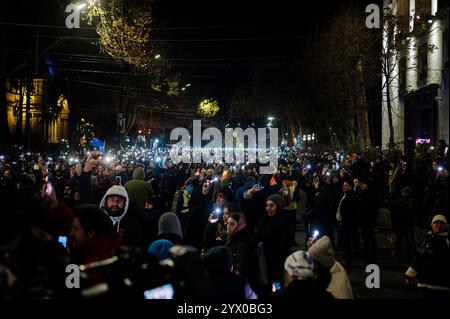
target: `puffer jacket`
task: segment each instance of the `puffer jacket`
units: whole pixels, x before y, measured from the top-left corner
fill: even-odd
[[[416,259],[406,272],[406,276],[412,278],[417,277],[417,286],[421,288],[426,288],[438,290],[449,290],[450,260],[450,255],[448,234],[446,233],[438,235],[435,235],[430,232],[425,237],[419,245],[417,251]]]

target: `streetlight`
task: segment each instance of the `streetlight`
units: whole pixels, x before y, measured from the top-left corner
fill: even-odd
[[[162,55],[158,54],[156,55],[155,55],[154,59],[159,59],[162,57],[160,56]]]

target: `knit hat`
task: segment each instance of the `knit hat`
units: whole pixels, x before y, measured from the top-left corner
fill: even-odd
[[[159,219],[158,226],[159,231],[158,234],[168,233],[177,235],[181,238],[183,238],[182,234],[181,227],[178,217],[173,213],[169,212],[165,212]]]
[[[328,268],[332,267],[335,262],[334,254],[334,250],[332,248],[331,242],[328,236],[323,236],[312,245],[308,250],[308,252],[313,260],[317,262],[323,266]]]
[[[447,225],[447,221],[445,216],[440,214],[436,215],[435,215],[432,220],[431,224],[432,226],[435,222],[439,221],[443,221],[442,222]]]
[[[266,200],[267,201],[265,202],[270,201],[274,202],[277,207],[277,212],[279,212],[283,210],[286,204],[285,200],[284,199],[281,195],[277,194],[272,194],[274,195],[270,195]]]
[[[161,260],[167,259],[169,256],[169,250],[173,245],[174,244],[170,241],[165,239],[160,239],[155,241],[149,246],[148,251],[151,254],[157,257]]]
[[[216,274],[221,273],[225,273],[230,271],[233,264],[233,257],[232,253],[230,249],[224,246],[216,246],[209,249],[205,254],[202,260],[206,270],[210,273]]]
[[[302,251],[301,250],[293,253],[287,258],[285,262],[284,267],[289,276],[295,279],[300,280],[305,280],[314,278],[313,269],[313,262],[308,252]]]

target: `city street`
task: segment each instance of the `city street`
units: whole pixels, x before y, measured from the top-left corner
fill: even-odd
[[[343,299],[349,310],[332,316],[367,314],[353,311],[352,305],[382,300],[448,300],[450,292],[449,191],[449,0],[354,0],[308,1],[279,0],[266,4],[258,0],[45,0],[6,1],[0,12],[0,300],[119,300],[175,299],[179,314],[207,316],[218,311],[210,304],[222,302],[229,314],[272,314],[272,304],[300,307]],[[322,318],[322,306],[309,308]],[[130,307],[130,314],[141,314]],[[205,302],[194,306],[190,301]]]

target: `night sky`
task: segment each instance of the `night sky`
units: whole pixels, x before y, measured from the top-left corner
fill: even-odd
[[[203,97],[216,97],[222,105],[227,105],[235,89],[248,83],[255,72],[261,71],[268,77],[282,77],[291,66],[301,64],[302,53],[317,37],[332,17],[349,0],[329,1],[304,1],[280,0],[268,3],[257,1],[208,1],[202,0],[190,1],[156,0],[154,8],[154,29],[155,40],[163,42],[168,48],[165,58],[172,64],[171,74],[177,73],[181,75],[181,86],[191,82],[191,87],[183,94],[194,105]],[[104,86],[112,83],[114,78],[120,78],[119,74],[112,74],[107,72],[130,72],[122,67],[118,68],[112,59],[100,53],[98,47],[93,44],[98,36],[93,29],[87,29],[86,23],[82,21],[82,30],[69,30],[64,27],[65,14],[64,10],[69,1],[60,0],[46,1],[37,1],[25,0],[14,4],[7,1],[5,11],[0,13],[1,20],[16,23],[31,24],[28,26],[6,25],[8,61],[11,68],[22,63],[28,58],[34,61],[37,28],[32,25],[47,25],[52,27],[39,29],[39,48],[40,52],[61,36],[69,38],[48,50],[40,61],[38,68],[39,73],[50,73],[44,61],[50,61],[56,71],[70,81],[73,101],[72,105],[88,108],[97,105],[107,105],[109,93],[117,88]],[[359,5],[363,11],[366,4],[382,1],[360,0]],[[95,86],[80,81],[100,83]],[[305,75],[297,74],[300,78]]]
[[[207,94],[213,95],[225,103],[236,86],[245,82],[254,71],[259,68],[269,69],[274,76],[282,76],[285,70],[299,59],[303,48],[313,41],[321,27],[341,4],[340,1],[327,1],[327,5],[318,1],[307,7],[299,7],[300,1],[279,1],[264,4],[259,1],[237,1],[203,1],[160,1],[156,8],[157,23],[162,27],[170,26],[176,28],[163,31],[163,38],[176,40],[171,42],[170,56],[175,69],[181,73],[183,79],[192,84],[192,94],[200,95]],[[184,26],[193,27],[183,29]]]
[[[176,40],[168,43],[170,47],[169,55],[175,71],[180,72],[185,83],[192,83],[190,95],[211,95],[216,97],[223,103],[227,103],[234,88],[247,81],[249,76],[259,69],[270,70],[271,76],[282,76],[289,66],[301,62],[300,58],[304,48],[310,45],[332,17],[347,1],[291,1],[283,0],[266,3],[259,1],[158,1],[156,8],[156,26],[169,29],[160,31],[162,38]],[[377,3],[382,1],[361,0],[357,1],[363,11],[367,3]]]

